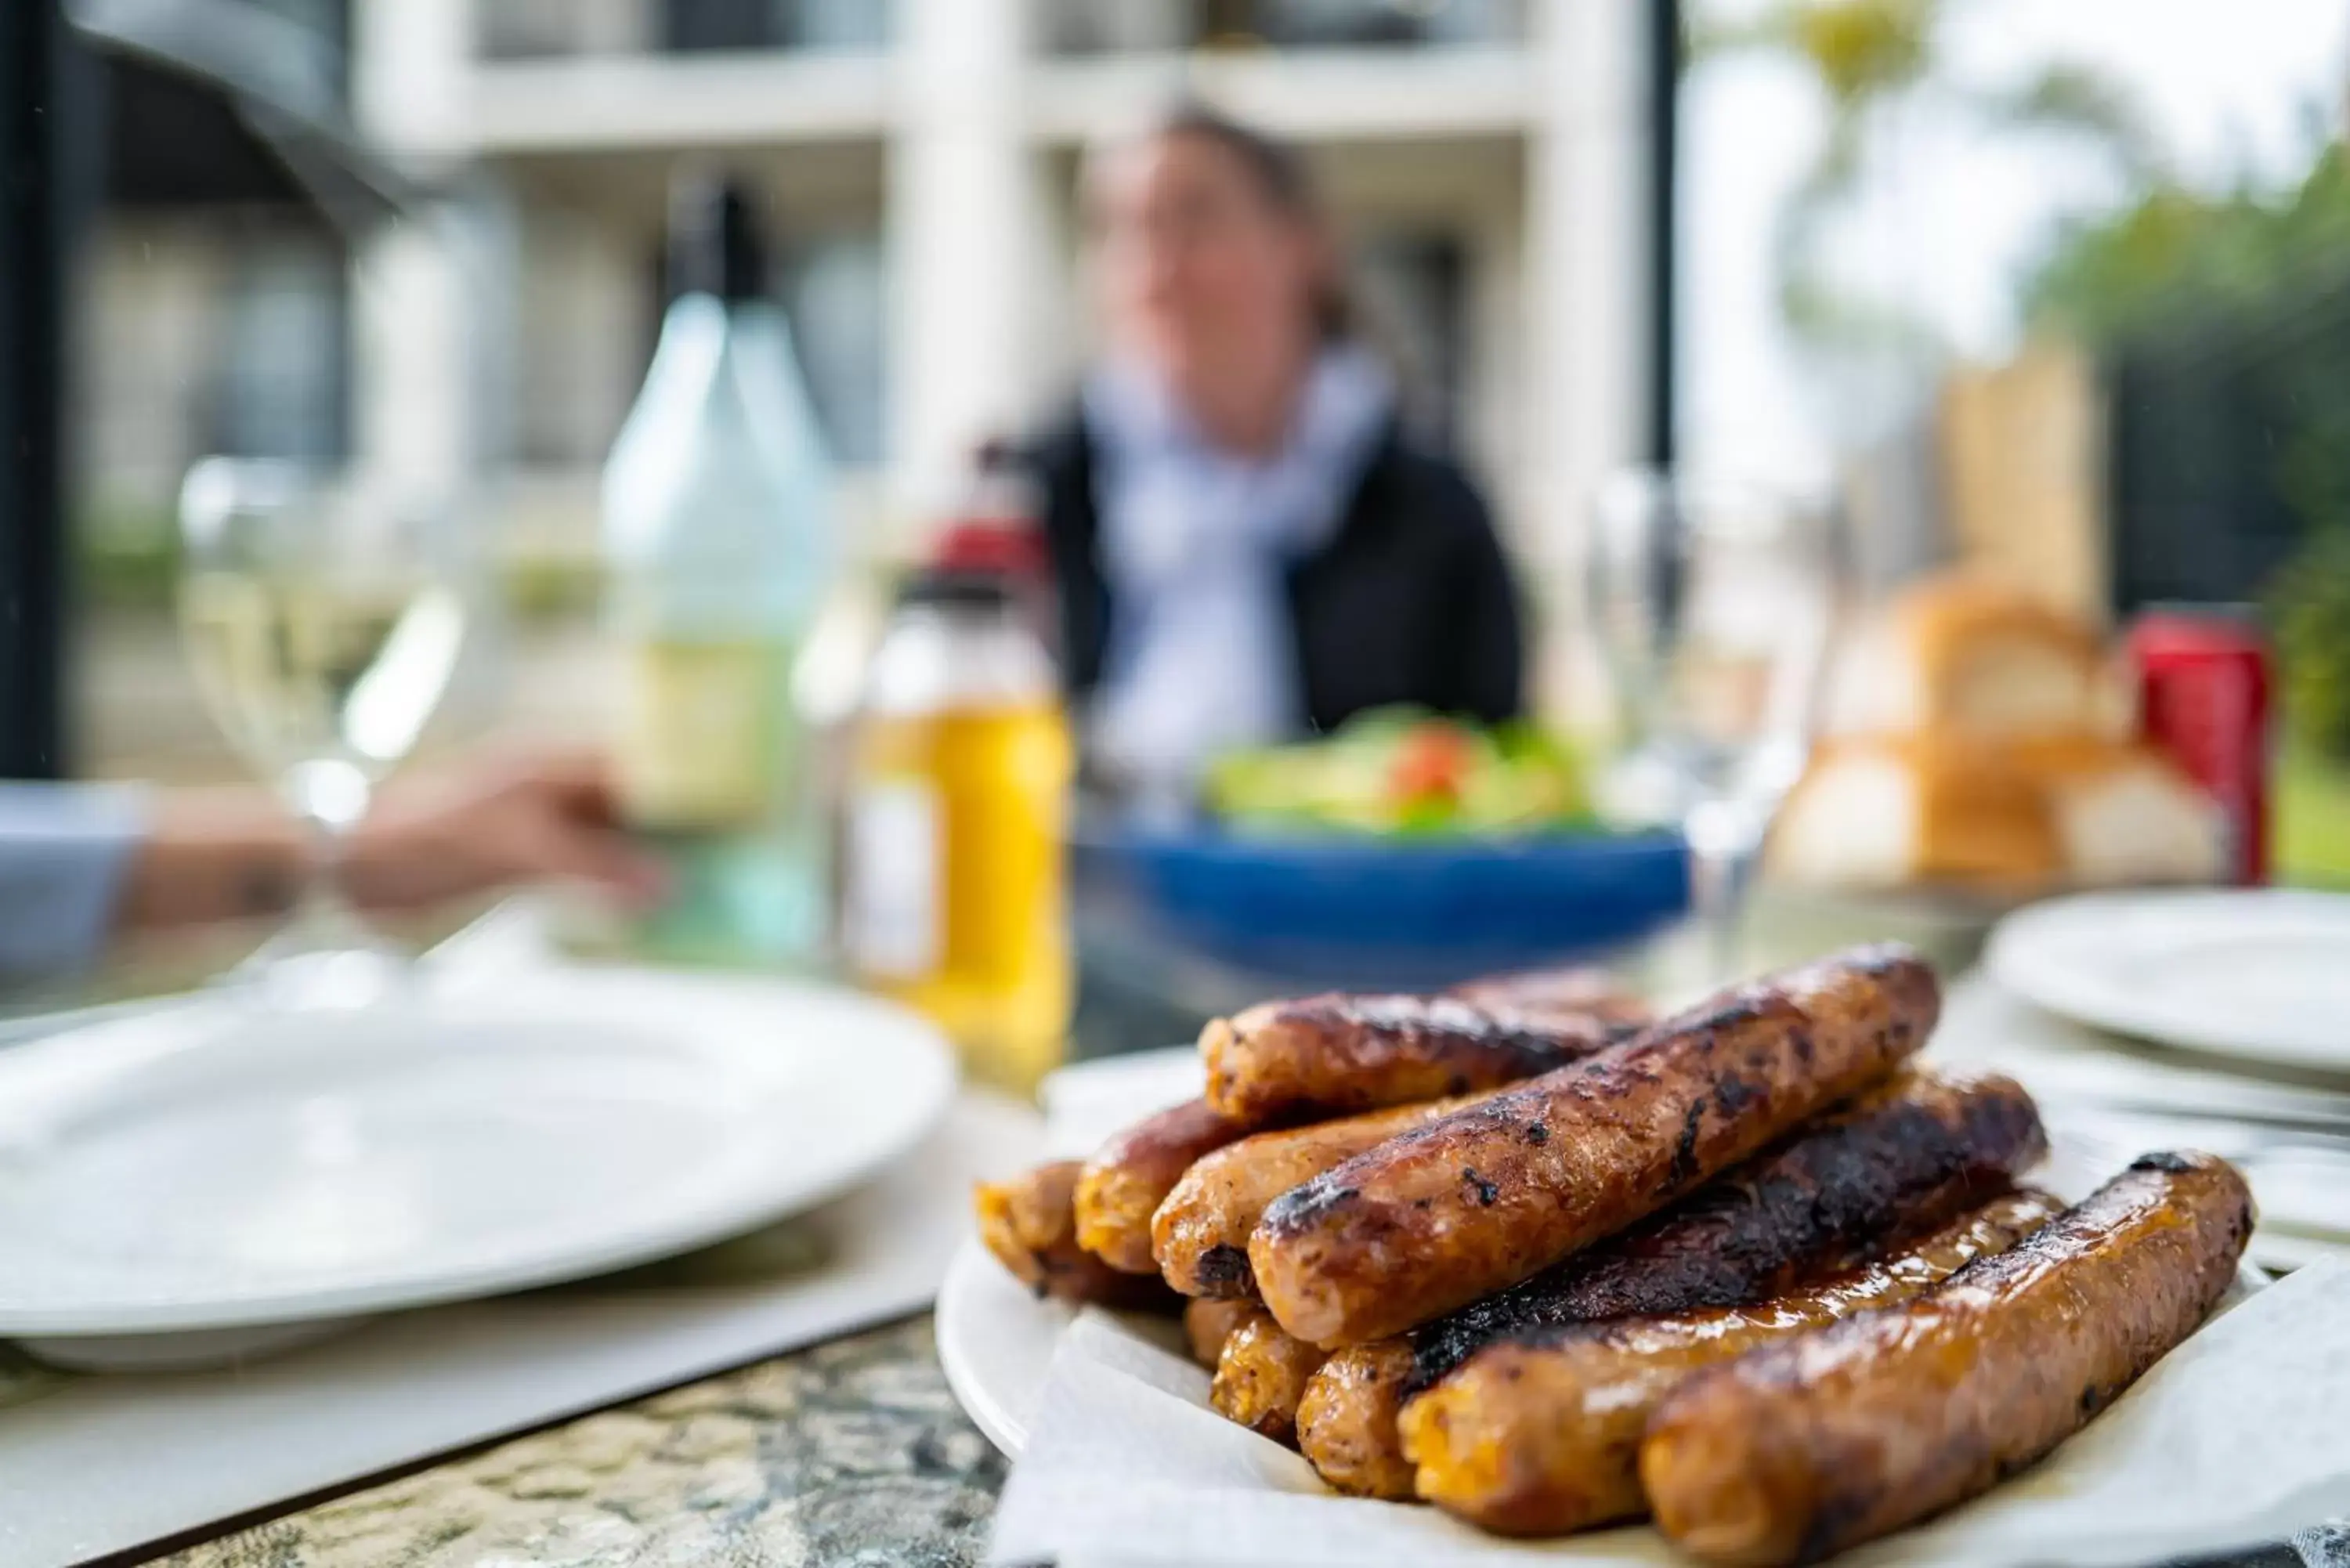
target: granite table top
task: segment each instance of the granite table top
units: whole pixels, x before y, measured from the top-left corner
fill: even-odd
[[[937,1363],[927,1314],[797,1352],[540,1431],[180,1551],[161,1560],[172,1568],[797,1568],[804,1564],[908,1564],[919,1568],[957,1568],[978,1562],[1006,1463],[957,1407]]]

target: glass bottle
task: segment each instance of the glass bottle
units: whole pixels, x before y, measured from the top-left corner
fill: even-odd
[[[1066,826],[1074,756],[1050,658],[1028,623],[1011,576],[1002,573],[934,567],[917,572],[902,587],[868,680],[846,804],[845,954],[863,981],[926,1012],[956,1040],[974,1077],[1024,1092],[1062,1059],[1074,994],[1066,888]]]
[[[610,747],[627,822],[665,850],[673,877],[673,896],[636,933],[641,945],[667,958],[806,964],[821,951],[826,910],[823,817],[790,685],[794,659],[837,570],[835,479],[798,367],[787,322],[769,293],[766,254],[754,206],[742,185],[695,179],[680,182],[671,204],[672,297],[649,374],[604,471],[603,512],[610,630],[619,655],[620,693]]]

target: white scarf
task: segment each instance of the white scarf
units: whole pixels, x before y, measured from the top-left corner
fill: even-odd
[[[1186,793],[1208,761],[1226,750],[1284,739],[1304,728],[1305,715],[1285,590],[1287,570],[1329,543],[1395,405],[1393,379],[1363,348],[1340,344],[1322,350],[1312,367],[1283,449],[1265,460],[1237,457],[1211,445],[1157,377],[1137,366],[1111,364],[1088,379],[1083,404],[1100,454],[1097,481],[1101,559],[1114,607],[1105,671],[1088,719],[1093,754],[1104,770],[1150,793]]]

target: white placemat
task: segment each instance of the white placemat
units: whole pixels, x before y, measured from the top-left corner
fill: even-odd
[[[0,1411],[0,1568],[49,1568],[157,1541],[472,1444],[579,1413],[920,1310],[932,1300],[956,1243],[969,1229],[969,1185],[1034,1159],[1042,1133],[1034,1111],[1000,1096],[966,1093],[942,1127],[906,1166],[859,1192],[788,1223],[789,1247],[809,1260],[780,1279],[671,1284],[658,1274],[380,1319],[317,1346],[235,1370],[192,1375],[70,1377]]]

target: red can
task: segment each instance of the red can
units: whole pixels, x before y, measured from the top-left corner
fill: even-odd
[[[2220,805],[2229,825],[2233,879],[2241,885],[2262,885],[2269,874],[2269,794],[2272,658],[2269,647],[2248,616],[2208,609],[2163,607],[2147,611],[2135,622],[2126,641],[2136,681],[2140,734],[2165,751]]]

